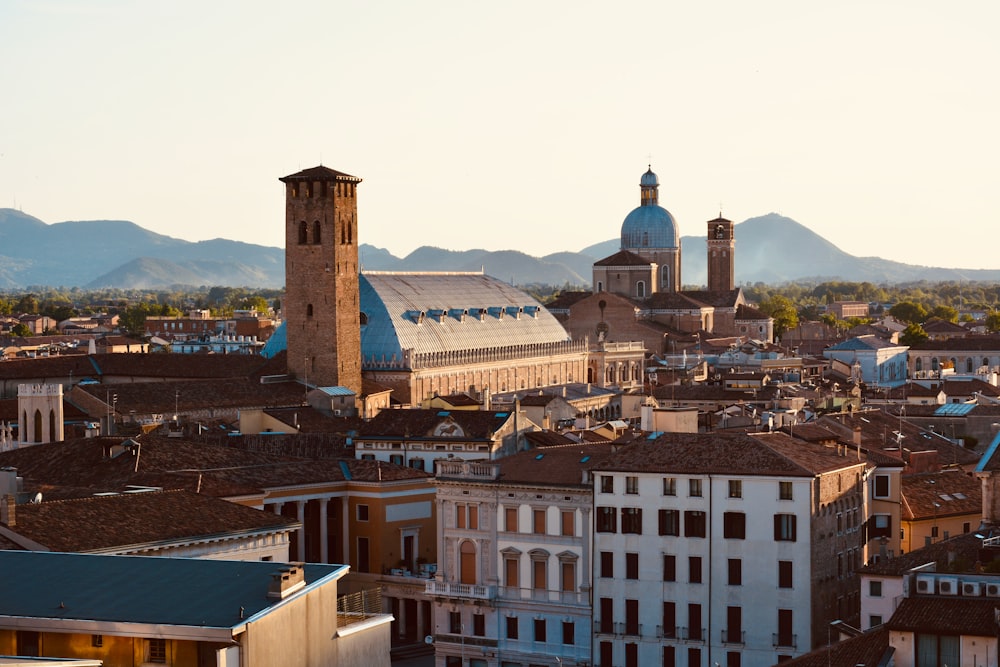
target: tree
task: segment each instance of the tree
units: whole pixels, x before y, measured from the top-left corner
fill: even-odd
[[[910,323],[901,334],[899,340],[902,345],[912,347],[921,343],[929,339],[929,336],[919,323]]]
[[[19,323],[14,325],[11,331],[15,336],[22,337],[28,337],[32,335],[32,331],[28,326],[23,323]]]
[[[936,317],[940,319],[954,323],[958,323],[958,311],[954,308],[944,305],[937,305],[930,312],[929,317]]]
[[[767,315],[774,319],[774,334],[778,339],[784,333],[790,329],[795,328],[798,324],[798,314],[792,301],[786,297],[779,295],[775,295],[770,298],[765,300],[760,303],[760,310]]]
[[[902,301],[891,307],[888,313],[901,322],[912,323],[921,323],[927,320],[928,314],[923,305],[909,301]]]
[[[985,325],[990,332],[1000,332],[1000,311],[993,310],[985,317]]]
[[[30,293],[24,295],[14,304],[13,309],[15,313],[22,314],[38,314],[39,307],[38,300],[35,295]]]

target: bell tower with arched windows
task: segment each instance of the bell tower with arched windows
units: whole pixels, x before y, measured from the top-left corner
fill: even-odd
[[[707,241],[707,287],[709,291],[714,292],[732,291],[735,287],[734,268],[734,255],[735,243],[733,222],[720,216],[708,222]]]
[[[359,312],[359,273],[357,227],[357,186],[362,179],[322,166],[318,166],[278,179],[285,184],[286,202],[286,230],[285,251],[286,279],[283,309],[287,341],[287,368],[295,377],[315,386],[344,386],[361,395],[361,357]]]

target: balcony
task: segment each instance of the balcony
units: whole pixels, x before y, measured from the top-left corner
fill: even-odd
[[[656,628],[656,637],[659,639],[672,639],[676,638],[680,635],[678,626],[669,626],[665,627],[659,624]]]
[[[544,589],[522,588],[506,586],[501,586],[498,590],[498,597],[505,600],[518,601],[528,601],[552,603],[579,606],[589,606],[590,602],[589,592],[553,590]]]
[[[797,635],[793,634],[777,633],[772,634],[772,646],[775,648],[786,648],[797,649]]]
[[[706,632],[704,628],[690,628],[682,626],[678,628],[678,634],[679,638],[685,641],[700,642],[705,642]]]
[[[745,631],[739,631],[731,632],[724,628],[721,632],[721,641],[723,644],[738,645],[745,645]]]
[[[425,585],[425,594],[432,596],[486,600],[492,600],[496,598],[496,586],[472,584],[466,584],[455,582],[445,582],[434,580],[428,580]]]
[[[437,461],[437,477],[476,481],[492,481],[498,478],[499,472],[499,465],[493,463],[454,461]]]
[[[595,633],[600,634],[631,637],[642,637],[642,625],[638,623],[612,622],[605,620],[596,620],[594,623]]]

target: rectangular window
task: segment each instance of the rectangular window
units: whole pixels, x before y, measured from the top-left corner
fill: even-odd
[[[533,525],[533,534],[543,535],[546,534],[546,509],[532,509]]]
[[[614,477],[609,475],[602,475],[599,477],[600,481],[600,489],[601,493],[614,493]]]
[[[389,463],[396,465],[403,465],[403,456],[400,454],[390,454],[389,459]]]
[[[103,647],[103,635],[97,634],[92,636],[92,647],[98,648]]]
[[[167,664],[167,658],[166,639],[158,638],[146,640],[146,662],[152,663],[163,664]]]
[[[691,556],[689,559],[689,583],[702,583],[702,558],[697,556]]]
[[[453,611],[449,613],[449,630],[451,634],[463,634],[462,629],[462,625],[461,612]]]
[[[565,645],[573,645],[575,642],[575,623],[564,621],[562,624],[562,643]]]
[[[879,580],[869,580],[869,597],[882,597],[882,582]]]
[[[625,507],[621,509],[622,521],[622,533],[642,534],[642,508],[637,508]]]
[[[676,633],[676,604],[672,601],[663,601],[663,612],[661,633],[663,637],[674,637]]]
[[[612,598],[600,598],[600,608],[599,633],[609,634],[613,633],[613,625],[614,621],[613,608],[613,602]]]
[[[638,580],[639,576],[639,554],[636,552],[628,552],[625,554],[626,560],[626,579]]]
[[[485,614],[473,614],[473,634],[476,636],[485,636]]]
[[[698,640],[702,639],[701,604],[688,604],[688,630],[687,639]]]
[[[456,506],[456,528],[465,529],[478,530],[478,504],[457,503]]]
[[[676,581],[676,556],[668,554],[663,555],[663,581]]]
[[[887,514],[874,514],[869,524],[869,539],[876,537],[892,537],[891,515]]]
[[[796,516],[792,514],[774,514],[774,537],[775,541],[796,541]]]
[[[600,554],[600,576],[603,578],[611,578],[614,576],[613,571],[613,552],[602,551]]]
[[[565,592],[571,592],[576,590],[575,562],[570,561],[561,563],[561,590]]]
[[[613,665],[613,643],[608,641],[601,641],[599,647],[600,665]]]
[[[505,517],[505,530],[508,532],[518,532],[518,509],[515,507],[506,507],[504,515]]]
[[[532,568],[533,588],[536,590],[547,590],[547,562],[544,560],[532,560]]]
[[[938,537],[939,533],[938,528],[937,526],[933,526],[931,529],[931,537],[934,538]]]
[[[625,667],[639,667],[638,654],[638,645],[634,643],[625,643]]]
[[[728,485],[728,498],[742,498],[742,480],[729,480]]]
[[[625,634],[631,636],[636,636],[640,634],[639,629],[639,601],[636,599],[625,599]]]
[[[742,585],[742,560],[737,558],[728,559],[728,585],[734,586],[738,586]]]
[[[546,619],[534,619],[534,638],[536,642],[546,642]]]
[[[518,639],[518,617],[514,616],[506,616],[506,637],[509,639]]]
[[[519,561],[515,558],[505,558],[504,562],[505,566],[505,586],[512,588],[519,588]]]
[[[873,628],[883,624],[883,620],[881,615],[870,615],[870,619],[869,628]]]
[[[686,537],[706,537],[706,517],[705,512],[686,510],[684,517],[684,533]]]
[[[596,532],[608,532],[613,533],[617,532],[616,509],[613,507],[596,507]]]
[[[778,561],[778,584],[779,588],[793,588],[793,566],[792,561]]]
[[[689,497],[702,497],[702,480],[700,479],[694,478],[689,480]]]
[[[663,646],[663,654],[662,667],[676,667],[676,650],[674,646]]]
[[[669,509],[660,509],[658,513],[659,535],[670,535],[675,536],[679,535],[679,510]]]
[[[793,625],[792,609],[778,609],[778,630],[777,645],[782,646],[793,647],[795,643],[792,631]]]
[[[702,653],[700,648],[688,648],[687,652],[688,656],[688,665],[701,665],[701,661]]]
[[[360,521],[367,522],[369,519],[369,506],[366,504],[359,504],[356,506],[357,520]]]
[[[575,511],[571,510],[564,510],[560,512],[561,522],[561,536],[575,536]]]
[[[874,496],[877,498],[888,498],[890,494],[890,480],[889,475],[879,474],[874,476]]]
[[[727,636],[726,641],[729,643],[742,643],[742,609],[738,606],[727,606]]]
[[[792,482],[788,481],[779,481],[779,500],[793,500]]]
[[[745,539],[746,535],[746,515],[742,512],[724,512],[723,516],[724,538],[731,539]]]
[[[636,495],[639,493],[638,486],[638,476],[626,476],[625,480],[626,482],[626,486],[625,493],[629,495]]]
[[[668,478],[664,477],[663,480],[663,496],[676,496],[676,478]]]

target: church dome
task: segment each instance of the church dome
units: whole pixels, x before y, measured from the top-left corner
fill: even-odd
[[[641,197],[641,204],[626,216],[621,229],[621,249],[626,250],[636,250],[660,248],[679,248],[679,239],[676,221],[668,210],[658,205],[658,178],[651,168],[642,175],[640,183]]]

